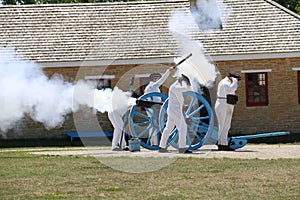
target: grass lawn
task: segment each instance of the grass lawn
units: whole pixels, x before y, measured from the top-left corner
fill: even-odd
[[[218,200],[222,199],[241,199],[245,200],[250,199],[264,199],[268,200],[275,199],[300,199],[300,159],[289,159],[267,160],[252,159],[248,160],[238,159],[181,158],[178,159],[168,166],[154,172],[140,173],[127,173],[114,170],[103,164],[93,157],[69,156],[55,156],[35,155],[29,154],[25,151],[18,151],[16,152],[0,152],[0,199],[121,199],[156,199],[160,200],[167,199],[214,199]],[[112,157],[108,159],[126,159],[126,157],[118,158]]]

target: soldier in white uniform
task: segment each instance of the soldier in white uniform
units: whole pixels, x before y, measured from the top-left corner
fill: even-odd
[[[114,128],[113,134],[112,145],[112,150],[115,151],[122,151],[123,149],[126,150],[126,144],[125,137],[125,133],[123,133],[123,138],[122,135],[122,133],[124,125],[123,116],[124,114],[116,112],[117,111],[109,111],[108,113],[108,117]],[[122,138],[122,142],[121,140],[121,136]]]
[[[191,84],[189,80],[189,78],[184,75],[180,75],[182,76],[172,84],[169,89],[169,102],[167,110],[167,115],[168,115],[165,129],[163,131],[162,136],[159,147],[159,151],[160,153],[164,153],[168,152],[167,147],[167,141],[169,136],[171,132],[174,128],[176,126],[179,136],[179,153],[192,153],[192,152],[186,149],[186,142],[187,126],[184,115],[183,110],[183,102],[184,104],[183,92],[191,90]]]
[[[144,93],[145,94],[156,92],[160,93],[160,87],[166,80],[172,71],[176,71],[174,67],[170,67],[170,68],[166,70],[166,72],[162,75],[159,73],[154,73],[150,74],[149,79],[150,77],[150,81],[148,84],[145,88]],[[157,131],[152,128],[149,128],[149,134],[151,134],[152,132],[151,140],[150,142],[152,146],[157,146],[158,144],[158,140],[157,135],[158,129]],[[155,112],[154,109],[149,109],[149,113],[148,111],[147,114],[148,116],[155,115],[151,117],[158,117],[158,113],[153,113]],[[148,100],[157,102],[161,102],[161,99],[158,97],[153,97],[153,99],[148,99]]]
[[[235,103],[236,103],[237,99],[235,95],[235,91],[237,90],[238,86],[238,82],[241,78],[237,73],[231,72],[224,78],[219,82],[217,92],[217,100],[215,106],[215,110],[218,122],[218,150],[223,150],[228,151],[233,150],[228,145],[228,132],[230,128]],[[230,101],[231,97],[235,97],[236,101],[235,99],[233,102]]]
[[[122,137],[122,133],[124,126],[123,116],[124,116],[131,104],[132,106],[136,100],[137,99],[130,97],[133,95],[129,92],[125,92],[123,95],[119,95],[113,96],[112,101],[112,110],[108,112],[108,117],[114,128],[113,134],[112,145],[112,150],[115,151],[130,150],[126,146],[125,136],[125,132],[123,132],[123,136]]]

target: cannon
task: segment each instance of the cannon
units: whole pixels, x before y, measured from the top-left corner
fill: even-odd
[[[158,150],[160,146],[151,144],[151,138],[155,137],[159,143],[161,135],[166,123],[167,115],[168,99],[167,95],[160,93],[150,93],[142,96],[138,99],[145,101],[150,101],[153,105],[150,107],[145,107],[136,105],[132,106],[129,112],[129,128],[134,138],[140,139],[140,144],[145,148],[151,150]],[[184,113],[186,122],[188,126],[187,135],[187,145],[189,150],[195,150],[207,143],[213,144],[217,144],[218,132],[217,128],[214,125],[214,116],[212,108],[208,100],[198,93],[191,91],[183,92],[184,100]],[[276,132],[272,133],[257,134],[241,136],[228,137],[229,145],[232,149],[236,149],[244,147],[247,143],[248,139],[264,137],[269,137],[285,135],[289,134],[289,132]],[[171,133],[168,139],[168,144],[178,149],[178,133],[176,127]]]
[[[132,134],[134,138],[139,138],[142,147],[152,150],[157,150],[160,148],[157,146],[152,146],[151,143],[151,139],[152,137],[156,137],[157,141],[160,141],[160,134],[161,136],[159,125],[159,118],[161,108],[161,104],[153,104],[152,108],[140,106],[135,105],[131,107],[129,114],[129,125],[130,131]],[[164,94],[160,93],[151,93],[143,95],[138,99],[142,100],[148,100],[154,102],[162,103],[165,102],[168,97]]]

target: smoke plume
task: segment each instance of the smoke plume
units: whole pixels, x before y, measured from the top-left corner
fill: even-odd
[[[196,33],[200,33],[200,30],[205,31],[218,29],[222,29],[222,22],[221,17],[225,22],[230,13],[230,8],[220,0],[217,4],[217,0],[197,0],[197,4],[191,7],[191,13],[185,13],[181,11],[175,11],[171,17],[169,21],[169,29],[178,43],[181,53],[183,57],[191,53],[193,54],[188,60],[184,62],[179,66],[177,71],[177,75],[184,74],[188,76],[192,81],[192,85],[195,89],[199,86],[198,84],[205,86],[209,88],[212,87],[218,72],[216,68],[213,64],[204,53],[204,49],[202,43],[193,39]],[[175,63],[177,63],[181,58],[175,58]],[[209,32],[201,32],[204,34],[209,34]],[[218,11],[220,7],[223,12]]]
[[[192,40],[186,39],[185,40],[181,40],[181,51],[183,55],[188,55],[186,54],[192,53],[192,56],[180,65],[179,64],[178,69],[176,73],[177,76],[180,76],[180,74],[184,74],[188,76],[191,80],[194,91],[197,91],[197,88],[199,88],[199,84],[208,88],[212,87],[214,82],[217,75],[217,72],[215,66],[210,62],[208,60],[205,56],[203,50],[202,43],[198,42]],[[174,61],[176,64],[182,58],[175,58]]]
[[[171,18],[169,22],[169,29],[172,33],[177,42],[183,56],[183,57],[191,53],[193,55],[180,65],[179,64],[177,72],[175,75],[180,77],[180,74],[184,74],[188,76],[192,81],[192,86],[195,88],[200,84],[205,86],[209,88],[214,81],[216,77],[216,69],[214,65],[206,58],[202,44],[198,41],[193,40],[190,34],[190,29],[195,23],[194,19],[187,15],[183,14],[179,14],[176,11]],[[177,63],[183,58],[175,58],[173,62]],[[177,21],[186,21],[186,23],[180,26],[181,23],[174,23]],[[185,24],[191,24],[188,29],[185,28]]]
[[[197,24],[201,30],[205,30],[222,29],[222,24],[221,17],[216,0],[197,0],[197,5],[191,7],[191,11],[197,23]]]
[[[221,0],[197,0],[195,5],[191,5],[191,12],[200,30],[207,31],[219,29],[223,29],[222,21],[225,22],[230,14],[231,13],[231,9]]]
[[[10,129],[14,128],[17,122],[28,116],[32,118],[34,121],[42,123],[48,130],[62,125],[67,114],[73,112],[77,112],[81,105],[94,108],[103,113],[112,110],[112,98],[113,94],[117,100],[126,97],[126,93],[116,88],[113,90],[109,89],[99,90],[95,89],[95,83],[82,80],[72,83],[65,81],[61,75],[56,74],[50,78],[46,75],[38,64],[23,59],[21,55],[17,55],[13,47],[7,47],[5,48],[0,48],[0,130],[5,133]]]

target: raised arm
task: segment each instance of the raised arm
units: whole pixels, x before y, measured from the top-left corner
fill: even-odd
[[[166,80],[170,74],[170,72],[175,68],[171,67],[167,69],[166,72],[162,75],[160,79],[154,83],[153,82],[153,87],[160,87]]]

